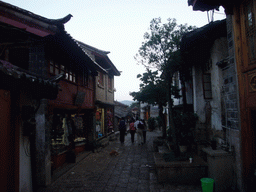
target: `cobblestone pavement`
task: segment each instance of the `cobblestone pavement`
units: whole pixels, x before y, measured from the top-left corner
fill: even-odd
[[[153,148],[153,139],[157,136],[161,135],[161,131],[154,131],[152,132],[147,132],[147,142],[143,145],[138,145],[136,142],[132,145],[130,134],[125,137],[125,142],[123,145],[116,141],[110,142],[110,145],[96,152],[89,155],[49,186],[38,191],[43,192],[64,192],[68,191],[77,192],[144,192],[173,192],[177,191],[192,192],[197,192],[201,191],[201,186],[191,186],[163,184],[158,183],[156,176],[154,167]],[[111,150],[115,150],[120,154],[116,156],[110,156]]]

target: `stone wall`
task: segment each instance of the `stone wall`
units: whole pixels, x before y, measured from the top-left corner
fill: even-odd
[[[32,169],[36,175],[33,179],[34,179],[37,186],[43,186],[47,185],[51,183],[51,161],[50,144],[51,140],[50,135],[50,128],[49,123],[46,118],[47,114],[47,108],[48,102],[45,98],[41,100],[36,102],[40,102],[40,107],[35,115],[36,123],[36,129],[33,144],[32,144],[35,152],[32,157],[32,158],[36,159],[32,161]],[[35,45],[30,48],[29,53],[29,71],[33,72],[44,77],[48,77],[48,64],[45,58],[45,49],[43,45]]]
[[[239,105],[238,84],[236,67],[235,56],[234,37],[233,33],[232,16],[227,14],[227,28],[228,50],[229,54],[228,59],[228,63],[226,67],[222,69],[223,71],[223,84],[225,112],[225,117],[222,123],[227,128],[226,133],[226,139],[229,145],[230,143],[234,152],[235,159],[234,172],[234,176],[236,179],[236,183],[234,187],[238,188],[241,192],[242,186],[242,173],[241,150],[240,127],[239,123],[240,119],[239,118]]]

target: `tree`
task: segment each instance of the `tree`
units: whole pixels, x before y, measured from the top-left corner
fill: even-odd
[[[163,107],[166,106],[167,100],[167,94],[166,83],[162,77],[158,75],[158,71],[153,71],[149,69],[146,70],[148,71],[142,74],[143,75],[139,74],[137,76],[138,79],[139,77],[141,82],[140,87],[140,91],[130,93],[131,96],[133,96],[133,99],[143,103],[153,104],[154,105],[158,105],[159,109],[159,118],[160,116],[163,122],[164,122]],[[179,91],[176,87],[172,87],[172,95],[174,95],[177,99],[179,96]],[[166,135],[166,126],[164,123],[163,127],[163,137],[167,136]]]
[[[169,64],[170,57],[175,60],[175,54],[180,48],[180,44],[182,36],[186,33],[195,29],[195,27],[189,26],[186,24],[182,25],[177,25],[176,20],[170,18],[166,20],[169,21],[165,24],[161,24],[161,18],[154,18],[150,23],[150,32],[146,32],[144,35],[144,41],[138,51],[138,54],[135,55],[135,58],[138,63],[139,64],[143,65],[147,68],[155,68],[163,72],[165,66]]]
[[[139,103],[137,102],[133,102],[130,106],[131,109],[135,107],[139,108]]]
[[[163,83],[162,79],[158,76],[158,72],[157,71],[153,71],[149,69],[145,69],[148,71],[142,74],[143,75],[139,74],[137,76],[138,79],[139,77],[141,82],[140,87],[140,91],[138,92],[132,92],[130,95],[134,97],[134,101],[135,100],[145,103],[153,104],[155,105],[161,103],[166,103],[166,92],[164,88],[163,90]]]
[[[138,54],[135,55],[135,59],[137,60],[138,64],[144,65],[149,73],[151,71],[148,69],[154,68],[163,73],[160,76],[161,80],[154,78],[154,74],[151,72],[152,76],[154,80],[158,80],[160,89],[162,89],[157,92],[164,91],[166,92],[162,95],[165,99],[160,98],[162,102],[168,102],[169,110],[169,117],[170,127],[175,145],[177,145],[176,139],[176,135],[175,126],[173,122],[172,115],[172,95],[175,94],[175,88],[172,81],[174,73],[180,71],[181,81],[184,87],[184,78],[187,74],[187,68],[183,64],[182,60],[180,56],[180,46],[181,40],[183,35],[195,29],[196,27],[186,25],[188,24],[181,25],[177,25],[176,19],[167,19],[168,23],[164,24],[161,23],[161,18],[154,18],[150,23],[150,32],[146,32],[144,35],[144,41],[139,49]],[[145,83],[139,93],[131,93],[135,100],[147,100],[148,94],[152,93],[151,99],[155,99],[155,102],[159,101],[153,96],[157,93],[154,89],[157,89],[152,82],[151,83],[143,81]],[[165,136],[166,132],[165,129],[162,136]],[[182,96],[185,97],[184,91]],[[184,105],[186,102],[184,100]]]

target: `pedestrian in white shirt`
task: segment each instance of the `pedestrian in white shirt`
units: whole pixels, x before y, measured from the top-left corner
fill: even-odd
[[[135,123],[134,124],[135,128],[136,126],[137,137],[137,141],[139,145],[143,145],[143,135],[144,125],[142,121],[142,120],[137,119]]]

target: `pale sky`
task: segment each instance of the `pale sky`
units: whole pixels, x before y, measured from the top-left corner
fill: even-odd
[[[168,18],[175,18],[178,24],[186,24],[200,27],[208,23],[207,12],[192,11],[192,6],[188,7],[187,0],[7,0],[3,1],[19,7],[44,17],[51,19],[56,19],[61,18],[71,13],[73,16],[69,22],[65,24],[66,31],[75,39],[83,42],[96,48],[106,51],[111,51],[108,55],[111,60],[118,70],[122,71],[121,76],[115,78],[115,87],[117,91],[115,93],[115,100],[120,101],[133,99],[128,93],[134,91],[139,91],[140,80],[136,78],[137,74],[145,72],[145,67],[136,64],[134,57],[138,50],[144,40],[143,37],[144,33],[148,31],[150,22],[153,18],[161,17],[162,23],[166,23]],[[225,18],[222,7],[219,13],[215,11],[214,20],[221,20]]]

